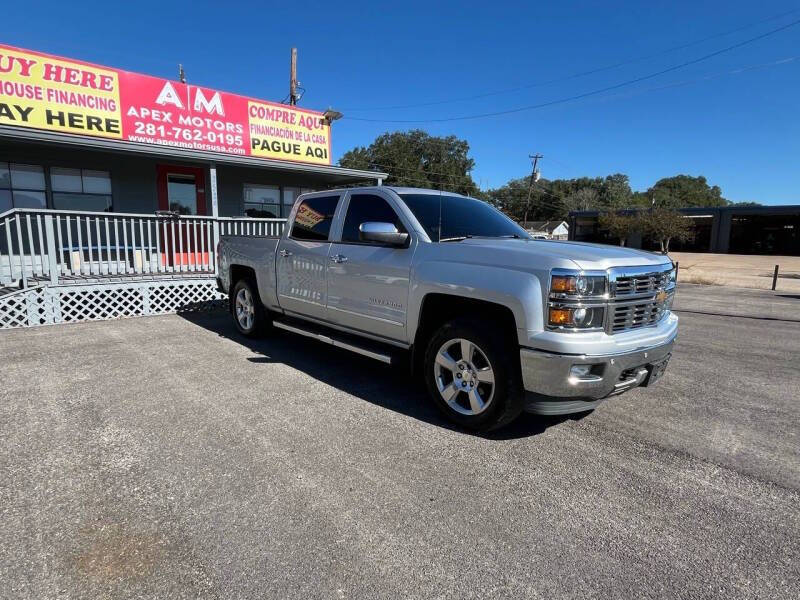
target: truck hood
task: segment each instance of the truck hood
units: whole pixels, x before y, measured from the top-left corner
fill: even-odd
[[[612,267],[627,266],[653,266],[669,263],[670,259],[663,255],[624,247],[580,242],[540,240],[469,238],[457,243],[472,247],[478,247],[498,255],[519,254],[515,258],[524,262],[535,260],[538,265],[545,266],[548,262],[552,263],[570,261],[583,270],[604,270]]]

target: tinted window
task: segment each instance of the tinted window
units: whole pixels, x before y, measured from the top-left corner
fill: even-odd
[[[406,231],[397,214],[387,201],[379,196],[366,194],[359,194],[351,196],[343,228],[342,237],[342,242],[360,242],[359,227],[363,222],[386,222],[394,224],[400,233]]]
[[[338,196],[316,197],[305,200],[299,205],[292,228],[291,237],[296,239],[307,240],[324,241],[328,239],[331,225],[338,202]]]
[[[429,194],[400,194],[401,197],[434,242],[465,237],[516,237],[529,238],[528,234],[519,226],[510,219],[486,203],[479,200],[460,196]]]

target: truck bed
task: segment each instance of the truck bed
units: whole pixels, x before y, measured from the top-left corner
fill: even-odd
[[[276,290],[275,259],[280,236],[258,236],[222,235],[220,239],[219,249],[220,283],[223,290],[228,292],[230,287],[230,269],[226,266],[232,264],[252,269],[255,274],[259,292],[262,302],[269,307],[277,307],[278,303]]]

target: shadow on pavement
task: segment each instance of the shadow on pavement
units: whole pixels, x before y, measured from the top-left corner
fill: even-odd
[[[252,363],[259,364],[277,363],[286,365],[349,394],[382,407],[443,428],[471,435],[479,435],[490,440],[507,440],[533,436],[544,432],[547,428],[571,420],[579,420],[589,413],[563,416],[540,416],[524,413],[512,424],[498,431],[487,434],[473,434],[457,427],[446,420],[428,398],[421,382],[412,377],[408,365],[389,365],[297,335],[276,330],[264,338],[254,339],[244,337],[237,331],[228,313],[222,311],[211,313],[182,313],[181,317],[194,324],[247,347],[254,355],[246,359]]]

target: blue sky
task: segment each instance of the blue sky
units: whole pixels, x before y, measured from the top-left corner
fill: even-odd
[[[277,101],[287,94],[289,47],[299,48],[299,78],[307,91],[300,105],[321,110],[331,105],[346,114],[333,128],[334,159],[355,145],[366,145],[382,132],[420,127],[435,135],[453,134],[468,140],[477,166],[472,176],[483,187],[496,187],[530,172],[529,152],[542,152],[541,172],[547,179],[629,173],[633,189],[645,189],[659,178],[679,173],[705,176],[731,200],[781,204],[800,203],[800,25],[698,63],[629,86],[580,100],[492,118],[432,123],[375,123],[353,119],[420,120],[466,116],[544,103],[604,88],[699,58],[800,19],[800,2],[569,1],[494,2],[227,2],[55,2],[5,3],[0,42],[164,77],[174,77],[181,61],[191,83]],[[526,86],[539,85],[482,98],[402,109],[376,110],[381,108],[444,101]],[[622,62],[630,63],[582,77],[563,78]]]

